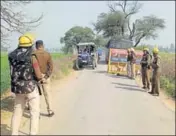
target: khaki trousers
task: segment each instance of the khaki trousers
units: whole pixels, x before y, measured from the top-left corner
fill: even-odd
[[[152,76],[152,88],[151,92],[155,94],[159,94],[160,90],[160,74],[159,70],[154,70]]]
[[[32,93],[26,94],[16,94],[15,100],[14,111],[12,117],[11,123],[12,131],[12,135],[18,135],[18,133],[20,125],[21,120],[26,103],[27,102],[29,103],[30,109],[30,115],[31,113],[30,120],[30,135],[37,135],[38,131],[39,123],[40,107],[40,100],[39,93],[37,87],[36,87],[34,91]]]
[[[130,64],[131,68],[131,78],[135,78],[135,64],[133,63]]]
[[[131,74],[130,61],[127,61],[127,75],[129,78]]]
[[[45,99],[45,100],[47,107],[48,112],[49,114],[52,110],[52,106],[51,97],[50,92],[51,94],[50,89],[50,79],[49,77],[46,81],[46,83],[42,84],[41,87],[43,88],[43,92]]]
[[[141,70],[142,76],[142,80],[144,88],[145,87],[150,88],[150,83],[149,70],[147,67],[143,67]]]

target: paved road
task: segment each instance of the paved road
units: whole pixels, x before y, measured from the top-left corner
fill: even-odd
[[[54,108],[56,115],[51,118],[46,117],[43,113],[46,113],[45,104],[43,102],[42,114],[40,122],[40,134],[55,135],[94,135],[92,134],[99,135],[97,134],[106,135],[120,135],[124,134],[129,135],[156,135],[156,134],[160,135],[164,134],[171,135],[175,134],[175,114],[164,106],[160,100],[156,97],[154,97],[144,91],[137,86],[134,80],[127,79],[126,77],[119,77],[106,74],[107,66],[105,65],[99,65],[96,70],[89,69],[85,69],[80,72],[76,78],[63,87],[57,89],[53,97]],[[29,128],[28,123],[25,128],[22,129],[23,132],[27,133]]]

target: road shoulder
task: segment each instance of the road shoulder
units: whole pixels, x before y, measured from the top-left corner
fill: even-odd
[[[160,91],[160,96],[155,98],[159,98],[164,105],[169,109],[175,112],[175,100],[174,100],[168,96],[166,94],[164,91],[165,90],[160,89],[161,93]],[[139,76],[136,78],[136,82],[139,87],[142,87],[142,81],[140,77]]]

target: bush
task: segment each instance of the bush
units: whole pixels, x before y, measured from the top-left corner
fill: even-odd
[[[175,83],[172,81],[171,81],[167,78],[163,76],[161,76],[160,80],[161,88],[163,88],[167,94],[173,98],[176,98],[175,91]]]

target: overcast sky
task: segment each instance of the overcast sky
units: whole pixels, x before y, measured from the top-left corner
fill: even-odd
[[[90,22],[94,22],[97,20],[97,16],[101,13],[104,12],[108,12],[107,2],[105,1],[46,1],[44,2],[40,1],[36,1],[24,8],[24,11],[28,12],[30,17],[34,16],[34,17],[39,15],[43,12],[45,15],[41,25],[34,31],[37,35],[37,39],[42,39],[44,42],[47,48],[56,48],[62,45],[60,43],[60,38],[63,37],[65,32],[72,27],[76,25],[83,26],[87,26],[91,28],[93,28],[93,27]],[[165,19],[166,24],[166,28],[164,30],[158,31],[159,33],[159,37],[155,40],[142,41],[142,43],[156,44],[158,45],[167,46],[171,44],[171,43],[175,43],[175,2],[173,1],[141,1],[142,4],[143,2],[143,6],[141,10],[138,14],[134,15],[132,19],[134,20],[138,18],[142,18],[144,16],[150,15],[152,14],[157,16],[158,17]],[[13,34],[12,39],[11,37],[12,43],[12,48],[15,48],[18,42],[18,38],[19,34]]]

